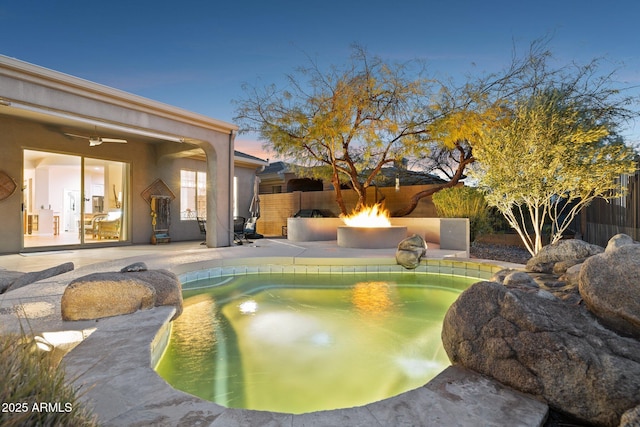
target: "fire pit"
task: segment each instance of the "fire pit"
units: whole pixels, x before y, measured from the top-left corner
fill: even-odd
[[[377,205],[373,205],[343,218],[346,225],[337,227],[337,245],[340,247],[369,249],[392,248],[396,247],[400,241],[406,237],[407,233],[407,227],[403,226],[392,226],[389,220],[388,212]]]

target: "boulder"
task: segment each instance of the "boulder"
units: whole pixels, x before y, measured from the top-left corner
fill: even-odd
[[[504,277],[503,284],[506,285],[518,287],[529,288],[537,289],[539,286],[536,282],[530,275],[525,272],[521,271],[514,271]]]
[[[422,257],[426,254],[427,244],[423,237],[415,234],[410,237],[406,238],[399,243],[396,255],[396,260],[398,264],[408,269],[415,269],[420,263]]]
[[[176,312],[172,320],[180,316],[183,310],[183,301],[181,284],[177,276],[173,273],[167,270],[158,269],[160,270],[140,270],[127,273],[127,277],[133,277],[147,283],[155,289],[156,293],[156,299],[155,306],[160,306],[168,305],[176,307]]]
[[[622,334],[640,338],[640,245],[634,244],[626,245],[610,245],[605,253],[592,257],[585,261],[580,271],[579,278],[579,292],[587,307],[590,311],[600,318],[603,324]]]
[[[61,310],[63,320],[88,320],[132,313],[141,309],[149,309],[154,307],[156,302],[156,289],[145,281],[129,277],[122,273],[95,273],[73,280],[66,288],[61,299]]]
[[[59,275],[74,270],[74,266],[73,262],[68,262],[44,270],[33,272],[25,273],[15,279],[10,285],[6,291],[14,290],[26,286],[35,282]]]
[[[169,305],[175,307],[176,311],[173,319],[177,318],[183,311],[183,302],[181,284],[176,275],[166,270],[146,270],[146,266],[142,263],[137,263],[124,268],[119,272],[94,273],[74,280],[66,288],[62,298],[61,308],[64,320],[86,320],[132,313],[140,309],[147,309],[156,306]]]
[[[605,250],[602,247],[585,242],[581,240],[572,239],[562,240],[553,244],[543,247],[539,253],[534,256],[526,263],[526,271],[545,273],[552,273],[556,263],[577,260],[581,261],[589,257],[603,252]]]
[[[556,298],[549,298],[546,291],[513,289],[494,282],[479,282],[465,290],[447,312],[443,323],[442,342],[451,362],[492,377],[518,390],[541,398],[553,408],[589,423],[606,426],[617,426],[626,411],[640,404],[640,342],[631,338],[623,337],[601,326],[583,306],[569,305]]]
[[[634,408],[627,411],[623,414],[619,427],[640,427],[640,405]]]
[[[13,282],[25,274],[24,272],[11,271],[7,270],[0,270],[0,294],[4,293],[8,291]]]
[[[148,269],[147,265],[143,262],[137,262],[124,267],[119,271],[123,273],[129,272],[132,272],[147,271]]]
[[[553,267],[552,273],[558,276],[562,275],[570,268],[576,265],[581,264],[587,259],[585,258],[578,259],[574,259],[556,262]]]
[[[625,234],[617,234],[611,238],[608,242],[606,249],[605,247],[605,252],[611,252],[622,246],[632,245],[636,243],[631,237]]]
[[[579,284],[579,276],[583,263],[579,263],[574,265],[570,267],[564,272],[560,278],[560,280],[565,281],[569,285],[575,286],[577,288]]]

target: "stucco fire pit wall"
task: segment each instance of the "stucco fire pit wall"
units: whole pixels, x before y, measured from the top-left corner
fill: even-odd
[[[379,227],[361,227],[339,226],[337,229],[337,246],[345,248],[378,249],[389,248],[395,248],[401,240],[407,237],[407,227],[403,226]]]

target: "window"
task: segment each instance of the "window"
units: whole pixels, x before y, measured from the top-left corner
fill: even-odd
[[[180,178],[181,182],[180,220],[194,220],[198,217],[206,217],[206,172],[200,172],[188,170],[181,170]]]

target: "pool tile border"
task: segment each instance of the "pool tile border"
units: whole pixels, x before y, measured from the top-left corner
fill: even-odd
[[[200,263],[195,270],[179,273],[178,277],[183,287],[183,291],[196,288],[195,283],[204,280],[216,279],[231,276],[261,274],[292,274],[297,275],[320,274],[334,275],[357,274],[372,274],[385,273],[406,275],[423,274],[436,274],[457,276],[487,280],[500,270],[512,266],[492,261],[486,261],[482,260],[474,261],[428,259],[423,261],[416,269],[412,270],[407,269],[397,264],[391,264],[388,259],[381,263],[371,263],[371,259],[364,259],[370,263],[364,264],[360,262],[353,264],[346,264],[346,258],[323,258],[323,264],[312,264],[307,258],[302,262],[293,258],[284,257],[263,259],[259,266],[249,260],[238,259],[231,265],[214,265],[220,262],[213,261],[204,264]]]

